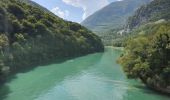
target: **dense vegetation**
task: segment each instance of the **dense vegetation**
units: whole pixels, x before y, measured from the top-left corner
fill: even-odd
[[[141,79],[143,83],[144,83],[149,87],[158,91],[165,93],[170,93],[170,23],[169,18],[170,12],[169,14],[170,1],[168,0],[154,0],[148,5],[139,9],[133,17],[132,16],[129,22],[140,22],[139,27],[138,26],[137,28],[138,24],[133,24],[135,25],[131,27],[133,31],[129,33],[133,34],[126,43],[125,46],[125,52],[120,58],[118,63],[122,64],[124,70],[129,78],[134,78]],[[143,8],[148,10],[140,10],[143,9]],[[152,11],[150,12],[148,14],[148,11]],[[138,17],[135,17],[136,15],[137,14]],[[147,20],[145,18],[146,16]],[[134,17],[133,21],[132,20]],[[135,19],[138,18],[140,19]]]
[[[103,8],[90,16],[84,20],[81,24],[92,30],[94,32],[101,37],[105,45],[116,45],[121,43],[118,43],[122,41],[121,38],[122,38],[120,34],[118,34],[118,31],[122,30],[127,21],[128,17],[134,14],[135,10],[139,8],[141,5],[146,4],[150,2],[150,0],[122,0],[124,1],[120,1],[114,2]],[[116,38],[118,37],[119,39]]]
[[[90,31],[80,25],[76,23],[64,21],[64,20],[52,14],[48,11],[46,11],[40,6],[36,7],[36,5],[32,6],[32,4],[23,2],[19,0],[0,0],[0,80],[3,80],[6,75],[9,71],[12,73],[25,68],[29,68],[29,67],[47,63],[53,60],[68,57],[78,56],[90,53],[103,51],[103,46],[100,39]]]
[[[119,29],[113,29],[106,32],[104,32],[98,33],[98,35],[102,40],[104,45],[106,46],[110,46],[123,47],[126,40],[129,36],[129,34],[125,34],[124,30],[117,28]]]
[[[124,70],[129,78],[139,78],[146,84],[150,87],[163,92],[167,92],[170,93],[170,47],[170,22],[164,22],[166,23],[162,23],[145,27],[145,31],[142,31],[142,33],[140,36],[134,37],[132,37],[136,39],[129,39],[129,40],[126,45],[125,49],[126,53],[120,58],[120,63],[124,66]],[[148,33],[149,31],[149,35]]]

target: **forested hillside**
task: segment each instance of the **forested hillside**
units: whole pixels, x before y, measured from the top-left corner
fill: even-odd
[[[168,0],[155,0],[150,3],[150,4],[146,6],[142,6],[139,10],[136,11],[135,15],[130,18],[130,24],[128,23],[132,31],[128,34],[131,34],[125,45],[125,52],[120,58],[118,63],[122,64],[124,70],[129,78],[132,78],[141,79],[143,83],[144,83],[149,87],[157,91],[164,93],[170,93],[170,23],[169,19],[170,13],[169,14],[170,1]]]
[[[20,70],[34,66],[45,64],[55,60],[67,57],[71,57],[83,55],[95,52],[99,52],[104,50],[104,48],[99,37],[94,34],[90,31],[84,27],[76,23],[72,22],[65,21],[58,17],[53,15],[49,12],[44,10],[39,7],[33,6],[28,3],[20,2],[20,0],[0,0],[0,80],[4,80],[5,76],[10,72],[11,74]]]
[[[53,15],[56,15],[51,12],[46,8],[38,4],[32,0],[18,0],[21,2],[28,4],[32,6],[40,9],[41,10],[46,11],[44,12],[49,13]]]

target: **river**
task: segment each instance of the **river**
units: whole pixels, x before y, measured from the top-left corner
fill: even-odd
[[[106,48],[105,53],[100,53],[92,54],[82,57],[80,57],[62,62],[63,63],[58,63],[44,66],[40,66],[35,68],[30,71],[23,73],[18,73],[12,80],[5,84],[5,86],[1,87],[0,94],[0,100],[170,100],[170,98],[166,96],[158,94],[148,89],[142,84],[136,80],[131,80],[127,79],[121,68],[121,66],[116,63],[116,59],[120,56],[121,52],[120,50],[116,50],[112,48]]]

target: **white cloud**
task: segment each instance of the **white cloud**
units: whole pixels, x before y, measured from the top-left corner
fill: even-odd
[[[52,9],[51,12],[52,12],[58,16],[64,19],[66,19],[69,15],[69,11],[68,10],[64,10],[64,11],[59,8],[60,7],[56,7]]]
[[[83,9],[84,11],[83,19],[87,18],[87,17],[95,12],[100,9],[109,4],[108,0],[62,0],[63,2],[69,5],[71,5],[75,7],[79,7]]]

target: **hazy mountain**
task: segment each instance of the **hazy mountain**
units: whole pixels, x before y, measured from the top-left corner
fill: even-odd
[[[122,28],[126,22],[126,21],[128,18],[130,16],[141,6],[150,2],[150,0],[123,0],[125,1],[120,1],[114,2],[110,4],[102,9],[93,14],[84,20],[81,24],[92,30],[96,32],[103,32],[113,29]]]

